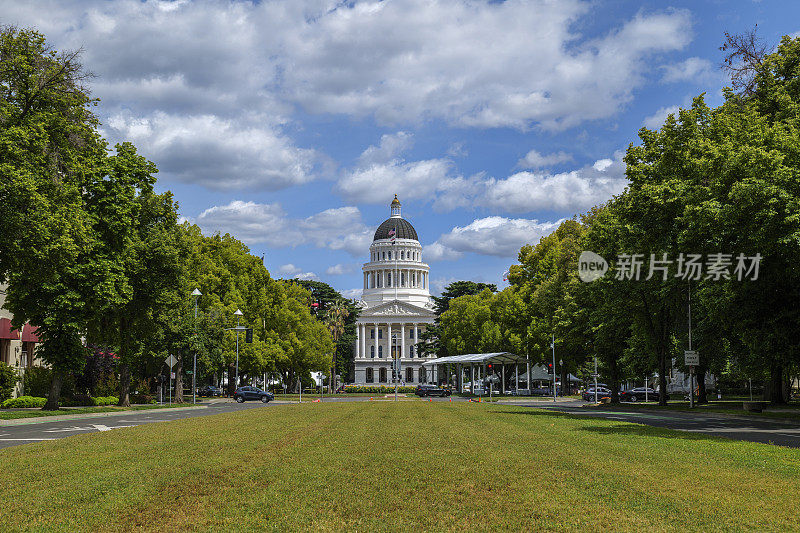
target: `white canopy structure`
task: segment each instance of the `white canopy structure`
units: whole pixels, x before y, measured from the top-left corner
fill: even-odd
[[[456,365],[456,389],[462,392],[464,381],[463,376],[465,368],[469,368],[469,389],[474,394],[484,392],[477,382],[490,375],[500,374],[499,386],[499,392],[505,393],[506,383],[506,366],[513,365],[510,370],[513,374],[516,384],[516,389],[519,390],[519,364],[524,365],[525,376],[530,374],[531,366],[526,357],[508,352],[497,352],[493,353],[465,354],[438,358],[421,363],[423,367],[433,370],[435,375],[441,375],[437,370],[440,365]],[[525,383],[530,383],[532,379],[525,379]],[[493,365],[490,373],[488,365]],[[444,374],[449,376],[449,372]]]

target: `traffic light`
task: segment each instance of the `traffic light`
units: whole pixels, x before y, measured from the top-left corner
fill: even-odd
[[[252,343],[253,341],[253,329],[249,327],[246,331],[245,342],[248,343]]]
[[[488,365],[488,370],[490,374],[492,371],[492,365],[490,362]]]
[[[551,363],[547,363],[548,369],[548,373],[552,373],[553,371],[553,364]]]

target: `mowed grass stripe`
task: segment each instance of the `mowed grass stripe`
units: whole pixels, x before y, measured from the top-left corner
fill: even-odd
[[[377,531],[431,530],[440,531],[620,529],[676,530],[790,530],[796,527],[795,496],[800,485],[800,453],[796,450],[718,439],[607,420],[571,418],[561,414],[507,406],[427,402],[359,402],[278,406],[119,430],[0,451],[0,479],[5,490],[0,494],[1,524],[11,530],[228,531],[254,530]]]

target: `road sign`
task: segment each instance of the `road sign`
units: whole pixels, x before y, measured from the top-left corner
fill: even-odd
[[[171,372],[171,379],[175,379],[176,378],[176,374],[175,372]]]
[[[177,359],[173,356],[175,355],[170,355],[165,361],[167,365],[172,369],[177,362]]]
[[[699,352],[692,350],[687,350],[684,352],[685,364],[687,366],[699,366]]]
[[[189,370],[187,370],[186,373],[188,375],[192,375],[193,373],[193,371]]]

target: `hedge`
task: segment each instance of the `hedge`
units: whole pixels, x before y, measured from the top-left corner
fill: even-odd
[[[4,400],[1,407],[5,409],[14,408],[43,408],[48,399],[42,397],[26,396],[20,396],[22,397]]]
[[[88,397],[84,397],[72,400],[65,399],[61,399],[59,403],[61,407],[96,406],[103,406],[114,405],[118,403],[119,399],[114,396],[109,396],[105,397],[98,397],[94,398]],[[42,408],[48,399],[41,397],[25,396],[20,397],[3,401],[0,407],[5,409],[14,408]]]
[[[382,394],[394,393],[395,389],[394,386],[390,386],[382,385],[378,386],[356,385],[345,385],[344,390],[345,393],[359,393]],[[416,388],[412,386],[401,386],[397,388],[399,393],[415,393]]]

